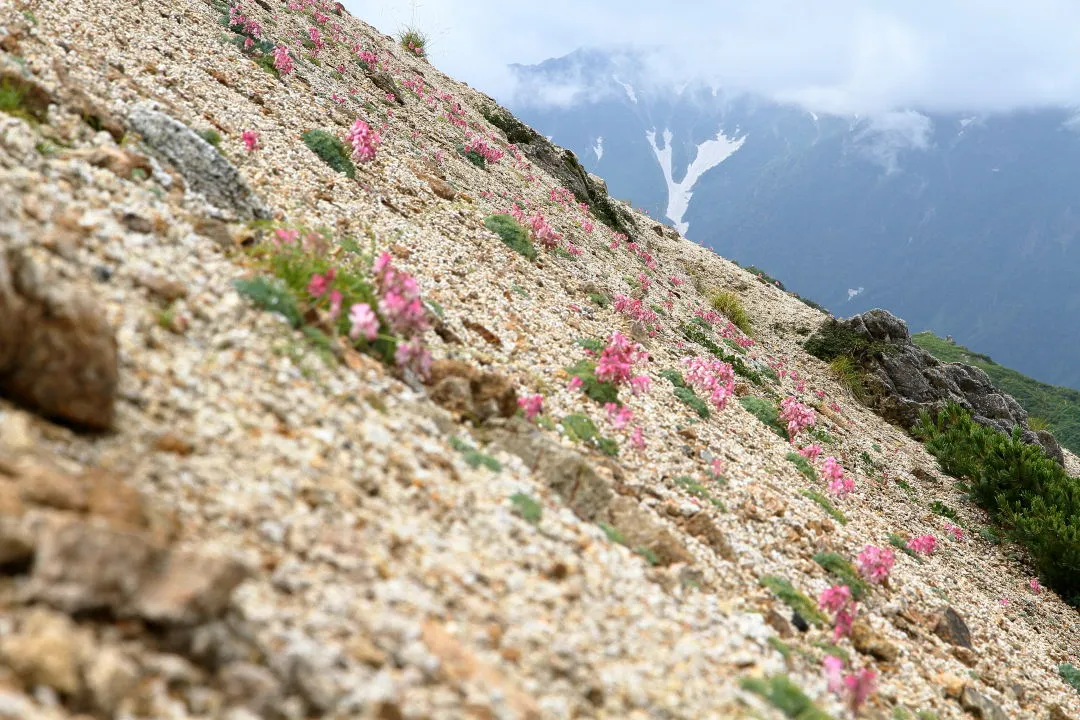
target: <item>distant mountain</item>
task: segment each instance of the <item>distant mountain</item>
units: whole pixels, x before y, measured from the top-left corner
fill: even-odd
[[[749,95],[729,95],[696,85],[656,90],[637,56],[581,51],[533,66],[513,66],[520,84],[512,109],[525,121],[577,153],[587,169],[605,178],[614,196],[627,199],[727,257],[763,268],[794,290],[845,316],[882,306],[905,318],[911,327],[950,335],[1041,381],[1080,388],[1080,123],[1074,110],[1061,108],[996,115],[922,113],[912,109],[873,117],[823,116]]]

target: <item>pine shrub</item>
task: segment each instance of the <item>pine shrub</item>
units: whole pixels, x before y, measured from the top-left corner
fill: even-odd
[[[969,484],[971,497],[1005,529],[1008,537],[1026,547],[1033,559],[1039,576],[1068,602],[1080,606],[1080,478],[1069,477],[1063,468],[1045,455],[1039,446],[1023,443],[1018,427],[1011,435],[975,423],[970,414],[958,405],[951,404],[932,418],[924,412],[914,430],[947,473]]]

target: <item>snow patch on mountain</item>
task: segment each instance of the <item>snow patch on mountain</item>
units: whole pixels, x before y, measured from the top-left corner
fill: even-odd
[[[694,186],[704,173],[717,166],[741,148],[747,136],[732,138],[725,136],[721,127],[714,139],[707,140],[697,146],[694,158],[687,168],[682,180],[675,182],[672,165],[672,143],[673,135],[666,127],[663,132],[663,149],[657,145],[655,129],[646,131],[646,136],[663,172],[668,191],[668,201],[665,215],[673,221],[680,234],[685,235],[689,226],[683,219],[692,197]]]
[[[612,79],[624,89],[629,99],[636,104],[638,101],[634,88],[630,85],[621,81],[616,75],[612,75]]]
[[[597,162],[601,161],[603,154],[603,136],[598,136],[592,149],[592,150],[596,157]]]

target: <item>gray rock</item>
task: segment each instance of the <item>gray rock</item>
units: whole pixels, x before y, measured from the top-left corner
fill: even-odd
[[[136,105],[128,115],[128,121],[133,130],[140,134],[147,145],[176,168],[184,178],[189,188],[205,197],[207,201],[224,211],[231,212],[240,220],[268,219],[270,214],[261,198],[255,195],[235,167],[212,145],[183,123],[155,109],[152,103],[144,102]]]
[[[282,699],[282,690],[276,677],[266,668],[244,662],[235,662],[220,670],[219,678],[224,694],[230,703],[242,706],[261,717],[271,716]]]
[[[1048,456],[1063,465],[1064,459],[1060,446],[1050,433],[1033,431],[1027,428],[1027,413],[1014,398],[996,388],[986,373],[979,368],[959,363],[943,363],[913,343],[904,321],[881,309],[874,309],[838,322],[838,326],[854,331],[880,350],[858,358],[869,373],[870,406],[886,419],[905,428],[910,428],[917,423],[921,411],[936,412],[950,402],[956,403],[972,413],[973,420],[981,424],[1009,434],[1018,426],[1024,443],[1041,445]]]
[[[984,695],[970,687],[965,687],[960,698],[960,703],[963,708],[982,720],[1010,720],[1001,708]]]
[[[948,606],[940,615],[934,631],[942,640],[956,646],[973,649],[970,631],[964,619],[952,608]]]

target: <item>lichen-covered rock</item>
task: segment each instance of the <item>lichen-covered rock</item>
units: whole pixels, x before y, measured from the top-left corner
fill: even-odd
[[[91,430],[106,430],[112,427],[115,414],[115,398],[118,381],[117,344],[113,331],[97,303],[84,291],[46,275],[20,251],[10,250],[0,254],[0,394],[46,417]]]
[[[212,145],[183,123],[155,109],[151,103],[140,103],[133,108],[128,116],[129,123],[146,144],[178,170],[191,190],[204,196],[209,203],[232,214],[239,220],[267,219],[270,215],[263,201],[254,193],[234,166]]]

